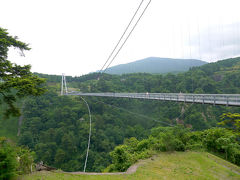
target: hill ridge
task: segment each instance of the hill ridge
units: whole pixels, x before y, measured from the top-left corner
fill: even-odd
[[[172,72],[183,72],[189,70],[189,68],[203,65],[208,63],[206,62],[201,60],[193,59],[181,59],[167,58],[153,57],[149,57],[144,59],[134,61],[129,63],[116,65],[111,67],[106,70],[106,73],[113,74],[117,74],[138,73],[145,73],[162,74]]]

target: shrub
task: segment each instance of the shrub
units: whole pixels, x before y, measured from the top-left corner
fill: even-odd
[[[236,165],[240,166],[240,150],[239,149],[235,149],[234,155],[232,156],[234,156],[233,159],[233,163],[238,164]]]
[[[184,146],[183,142],[176,138],[176,139],[173,140],[173,142],[174,150],[179,151],[185,151],[185,144]]]
[[[127,170],[128,166],[129,168],[131,164],[135,162],[133,158],[129,152],[126,150],[128,149],[126,145],[119,145],[121,146],[117,146],[114,150],[114,151],[111,152],[110,155],[112,157],[114,166],[113,165],[111,171],[122,171],[120,172]]]
[[[142,151],[149,148],[149,143],[148,139],[145,139],[141,141],[137,144],[137,151]]]
[[[4,137],[0,137],[0,178],[1,180],[10,179],[18,175],[30,173],[33,162],[34,153],[32,152],[28,149],[22,147],[18,147],[16,146],[5,138]]]
[[[124,142],[124,145],[117,146],[110,154],[113,160],[113,165],[109,166],[108,171],[125,171],[128,167],[139,159],[144,159],[149,157],[153,154],[152,151],[176,151],[195,150],[207,150],[211,152],[215,152],[219,154],[224,155],[226,159],[240,166],[240,145],[238,139],[238,135],[232,131],[227,129],[221,128],[214,128],[203,131],[190,132],[189,129],[185,129],[180,126],[175,127],[161,127],[153,128],[151,134],[148,139],[144,139],[139,141],[135,138],[126,139]]]
[[[33,165],[35,153],[30,151],[28,148],[19,147],[15,150],[17,151],[18,163],[18,174],[26,174],[31,173]]]
[[[16,155],[15,149],[10,145],[6,138],[0,137],[0,179],[5,180],[10,179],[17,175],[17,169],[18,165]]]

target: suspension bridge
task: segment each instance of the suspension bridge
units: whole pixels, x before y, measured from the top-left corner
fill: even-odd
[[[77,91],[73,91],[69,92],[67,86],[66,78],[64,74],[62,76],[61,91],[61,95],[74,96],[84,96],[105,97],[121,98],[142,99],[156,100],[165,101],[171,101],[188,103],[209,104],[215,105],[236,106],[240,106],[240,94],[203,94],[181,93],[147,93],[149,92],[143,93],[117,93],[113,92],[95,93],[85,93]]]
[[[123,98],[144,99],[156,100],[165,101],[173,101],[178,102],[193,103],[208,104],[217,105],[236,106],[240,106],[240,94],[197,94],[177,93],[90,93],[72,92],[68,92],[70,93],[66,93],[63,95],[74,96],[85,96],[106,97]]]
[[[68,91],[67,86],[66,78],[64,74],[62,76],[61,95],[70,96],[80,96],[86,104],[88,108],[90,120],[90,126],[89,133],[88,144],[85,162],[84,169],[85,173],[87,162],[89,149],[91,136],[91,114],[89,106],[87,102],[82,96],[99,97],[121,98],[140,99],[145,99],[163,101],[171,101],[189,103],[208,104],[213,105],[236,106],[240,106],[240,94],[203,94],[181,93],[147,93],[149,92],[141,93],[131,93],[127,92],[123,93],[113,92],[91,93],[86,93],[78,91]],[[104,64],[99,72],[98,81],[108,68],[112,63],[118,55],[131,35],[134,30],[144,14],[151,2],[150,0],[146,3],[144,8],[140,11],[141,8],[146,1],[142,0],[127,26],[124,31],[117,43],[114,47]],[[198,44],[198,49],[200,58],[201,56],[201,44],[202,44],[200,35],[199,24],[197,24]],[[189,43],[189,53],[192,60],[191,35],[190,37],[191,31],[190,33],[191,26],[189,25],[188,39]],[[212,49],[212,43],[210,37],[210,29],[208,26],[208,41],[209,49]],[[220,28],[223,26],[219,26],[219,32],[224,30]],[[222,40],[222,44],[224,44],[224,37]],[[182,44],[183,53],[184,55],[184,49]],[[240,26],[237,24],[238,30]],[[174,34],[172,38],[174,42]],[[174,46],[172,52],[174,53]],[[183,36],[181,39],[183,40]]]
[[[120,93],[113,92],[95,93],[86,93],[74,91],[68,93],[65,75],[63,73],[62,78],[61,95],[76,96],[88,96],[103,97],[126,98],[141,99],[145,99],[165,101],[170,101],[190,103],[210,104],[215,105],[236,106],[240,106],[240,94],[199,94],[177,93]],[[105,72],[115,59],[135,29],[144,14],[151,2],[151,0],[148,0],[145,5],[145,0],[142,0],[133,15],[131,19],[120,38],[108,57],[106,61],[99,72],[98,80],[100,79],[101,75]],[[190,53],[191,55],[191,47],[189,47]],[[142,5],[145,7],[141,10]],[[200,34],[199,37],[199,45],[200,43]],[[200,46],[199,48],[199,54],[200,52]],[[189,40],[190,42],[190,35]],[[199,26],[198,29],[199,32]],[[209,46],[210,48],[210,43]]]

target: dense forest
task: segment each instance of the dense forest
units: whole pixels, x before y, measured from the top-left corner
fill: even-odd
[[[206,129],[218,126],[217,123],[221,114],[228,112],[234,113],[239,112],[240,109],[236,107],[214,106],[201,104],[187,104],[181,103],[160,101],[112,98],[106,98],[88,97],[87,100],[91,108],[93,121],[91,142],[88,162],[86,171],[102,171],[113,162],[109,153],[113,151],[115,146],[122,144],[126,138],[134,137],[139,141],[149,137],[152,128],[170,126],[174,126],[180,124],[191,129],[193,131]],[[87,145],[89,126],[89,120],[87,107],[79,97],[60,96],[60,88],[61,76],[37,74],[40,77],[47,79],[46,85],[49,91],[41,96],[28,98],[21,103],[23,107],[23,122],[21,128],[21,133],[18,139],[18,144],[28,147],[36,153],[36,162],[42,161],[47,164],[66,171],[82,171],[83,169]],[[79,90],[83,92],[173,92],[196,93],[240,93],[240,58],[235,58],[208,64],[198,67],[191,68],[188,72],[176,74],[156,75],[143,73],[118,75],[103,74],[99,80],[97,80],[98,74],[96,73],[86,75],[79,77],[67,77],[68,85],[71,90]]]

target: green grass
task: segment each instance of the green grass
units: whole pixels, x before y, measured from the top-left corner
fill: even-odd
[[[151,159],[143,160],[140,167],[138,168],[136,173],[131,174],[117,175],[76,175],[58,172],[37,172],[30,175],[23,176],[22,179],[27,180],[65,180],[63,179],[72,180],[78,179],[85,180],[85,179],[92,180],[110,180],[114,179],[119,180],[126,179],[141,180],[145,179],[149,180],[160,179],[176,179],[180,180],[191,179],[208,179],[215,180],[223,179],[221,180],[232,179],[240,179],[240,168],[228,162],[208,153],[204,152],[175,152],[173,153],[159,153],[152,161]]]

